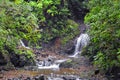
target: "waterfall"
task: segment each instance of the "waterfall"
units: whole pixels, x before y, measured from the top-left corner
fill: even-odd
[[[88,34],[87,33],[83,33],[77,38],[77,42],[75,46],[75,50],[73,55],[71,56],[68,57],[77,57],[78,54],[80,54],[82,49],[88,45],[90,39]]]
[[[31,48],[26,46],[25,46],[24,42],[21,40],[20,41],[21,44],[24,48],[29,49]]]

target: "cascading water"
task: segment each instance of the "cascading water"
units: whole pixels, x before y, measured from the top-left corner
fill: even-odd
[[[59,60],[55,60],[49,57],[48,58],[48,59],[41,61],[37,61],[37,62],[38,69],[56,69],[54,70],[59,69],[59,65],[63,62],[67,61],[68,59]],[[80,52],[81,54],[81,50],[88,45],[90,39],[88,34],[87,33],[83,33],[77,38],[77,42],[75,46],[75,50],[73,55],[71,56],[68,57],[76,57]]]
[[[81,53],[81,50],[88,45],[90,39],[88,34],[87,33],[83,33],[77,38],[77,42],[75,46],[75,50],[73,55],[71,56],[68,57],[77,57],[78,54]]]
[[[29,49],[31,48],[26,46],[25,46],[24,42],[21,40],[20,41],[21,44],[24,48]]]
[[[59,65],[63,62],[67,60],[56,60],[53,64],[49,61],[50,62],[45,61],[45,63],[43,60],[41,64],[38,63],[38,65],[37,63],[38,69],[51,69],[55,70],[59,69]],[[45,64],[47,65],[44,65]]]
[[[47,57],[49,58],[42,61],[38,61],[36,62],[38,67],[38,69],[49,69],[58,70],[59,69],[59,65],[63,62],[67,61],[68,59],[59,60],[55,60],[52,58]]]
[[[36,65],[38,66],[38,69],[53,69],[54,70],[59,69],[59,65],[63,62],[67,61],[69,59],[56,60],[52,59],[54,58],[50,56],[46,59],[41,61],[36,61]],[[30,47],[27,47],[22,40],[20,40],[21,46],[22,46],[27,49],[30,49]]]

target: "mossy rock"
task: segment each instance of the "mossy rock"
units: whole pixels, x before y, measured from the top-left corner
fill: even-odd
[[[26,66],[35,65],[35,62],[33,58],[32,57],[30,58],[26,57],[28,56],[24,54],[18,55],[19,54],[14,54],[10,57],[12,58],[10,59],[12,63],[15,67],[22,67]]]
[[[72,68],[77,64],[71,59],[69,60],[68,60],[60,64],[60,67],[63,68]]]

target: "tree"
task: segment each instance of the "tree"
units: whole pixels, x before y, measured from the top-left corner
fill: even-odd
[[[13,3],[8,1],[9,0],[5,0],[5,1],[0,2],[0,40],[1,38],[0,43],[0,53],[3,54],[9,54],[13,53],[20,54],[25,54],[29,56],[27,57],[31,57],[33,55],[31,51],[29,50],[25,50],[21,49],[23,50],[17,48],[20,44],[19,45],[20,39],[24,39],[28,40],[30,44],[36,43],[37,41],[41,36],[40,32],[39,32],[37,23],[37,19],[34,15],[34,14],[31,13],[31,7],[28,5],[21,4],[17,5]]]
[[[119,0],[90,0],[88,5],[90,9],[90,13],[87,14],[85,18],[85,22],[90,25],[90,29],[89,31],[91,38],[91,42],[90,46],[89,46],[86,54],[87,54],[92,57],[94,57],[94,64],[95,64],[102,69],[103,69],[107,70],[112,68],[115,67],[120,67],[120,11],[119,11],[120,9]]]

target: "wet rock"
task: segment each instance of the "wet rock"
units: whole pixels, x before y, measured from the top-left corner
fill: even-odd
[[[45,80],[45,76],[43,75],[39,75],[41,76],[36,76],[32,79],[37,80]]]
[[[29,65],[35,65],[35,63],[33,59],[31,58],[32,59],[28,58],[26,57],[28,56],[24,55],[12,54],[10,59],[12,63],[15,67],[23,67]]]
[[[39,77],[39,80],[45,80],[45,76],[43,75]]]
[[[38,56],[43,53],[41,51],[40,49],[33,48],[34,53],[37,57]]]
[[[0,65],[6,65],[7,63],[7,62],[2,54],[0,52]]]
[[[35,77],[34,79],[36,80],[40,80],[39,77]]]
[[[75,68],[75,69],[80,67],[81,66],[90,66],[90,64],[88,58],[83,56],[78,57],[80,58],[72,58],[60,64],[60,68]]]
[[[46,80],[44,75],[41,74],[41,75],[34,76],[33,79],[34,80]]]
[[[29,77],[28,77],[24,80],[33,80]]]
[[[62,48],[58,50],[59,54],[73,54],[75,49],[75,41],[73,40],[71,40],[68,42],[63,46],[60,47]]]
[[[73,54],[75,50],[75,46],[74,45],[69,48],[64,51],[68,54]]]
[[[49,66],[54,63],[55,58],[51,56],[49,56],[49,57],[43,60],[42,62],[42,66]]]
[[[76,80],[76,77],[72,77],[68,76],[70,77],[63,77],[62,76],[63,80]]]
[[[95,75],[99,74],[100,70],[98,69],[96,69],[94,73]]]
[[[64,79],[62,80],[67,80],[67,78],[65,77],[61,77]]]
[[[63,68],[70,68],[75,65],[73,61],[71,60],[67,60],[69,61],[66,61],[60,64],[60,67]]]

